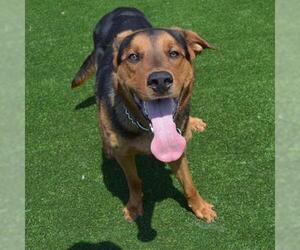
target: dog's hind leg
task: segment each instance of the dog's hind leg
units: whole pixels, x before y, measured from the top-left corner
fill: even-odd
[[[215,211],[213,209],[214,206],[205,201],[199,194],[194,184],[188,168],[188,163],[185,153],[180,159],[174,162],[170,163],[172,170],[182,185],[184,190],[184,191],[188,204],[191,208],[197,217],[205,220],[209,223],[215,220],[217,216],[217,215]]]
[[[123,211],[124,211],[124,216],[127,221],[131,222],[135,220],[138,216],[142,216],[143,214],[142,195],[142,183],[139,177],[138,176],[135,161],[135,156],[133,155],[125,155],[127,156],[116,155],[115,157],[119,164],[122,168],[126,178],[128,184],[129,192],[129,199]]]

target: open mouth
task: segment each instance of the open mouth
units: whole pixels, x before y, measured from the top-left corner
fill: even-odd
[[[174,117],[177,111],[179,99],[177,98],[165,98],[152,100],[148,101],[144,101],[140,99],[135,95],[134,96],[135,101],[143,114],[151,123],[152,131],[154,135],[153,139],[151,143],[151,151],[156,158],[161,161],[166,162],[170,162],[178,160],[184,152],[186,144],[185,138],[177,131],[176,125],[174,121]]]
[[[157,103],[157,105],[161,106],[165,106],[164,109],[165,111],[163,112],[171,112],[173,116],[173,120],[174,119],[176,114],[179,102],[179,98],[166,98],[166,97],[153,100],[149,101],[144,101],[140,99],[137,95],[133,94],[133,95],[135,102],[146,119],[150,121],[149,112],[149,103],[151,107],[151,103]]]

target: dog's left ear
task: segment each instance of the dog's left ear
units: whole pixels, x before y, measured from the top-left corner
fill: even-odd
[[[123,40],[130,35],[134,33],[134,31],[130,30],[126,30],[118,34],[117,35],[114,39],[113,45],[115,49],[118,49]]]
[[[115,67],[119,65],[121,59],[119,55],[119,49],[121,45],[121,44],[126,38],[134,33],[134,31],[130,30],[125,30],[117,35],[114,39],[113,43],[114,55],[113,63]]]
[[[215,47],[213,46],[204,39],[199,35],[195,32],[189,30],[185,30],[180,28],[173,28],[173,30],[175,30],[181,33],[185,39],[187,43],[189,54],[190,52],[191,59],[193,59],[205,49],[209,48],[210,49],[215,49]]]

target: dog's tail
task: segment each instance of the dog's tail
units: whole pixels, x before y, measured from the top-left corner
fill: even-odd
[[[71,84],[71,88],[74,88],[81,85],[87,80],[94,74],[96,70],[96,66],[95,51],[93,51],[85,60],[81,66],[79,70],[75,76]]]

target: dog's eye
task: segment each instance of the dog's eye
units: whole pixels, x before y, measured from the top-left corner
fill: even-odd
[[[172,51],[169,51],[169,57],[172,58],[178,58],[180,54],[178,54],[180,53],[174,50],[170,50]]]
[[[133,63],[136,63],[140,61],[140,55],[136,53],[132,53],[128,56],[128,60]]]

